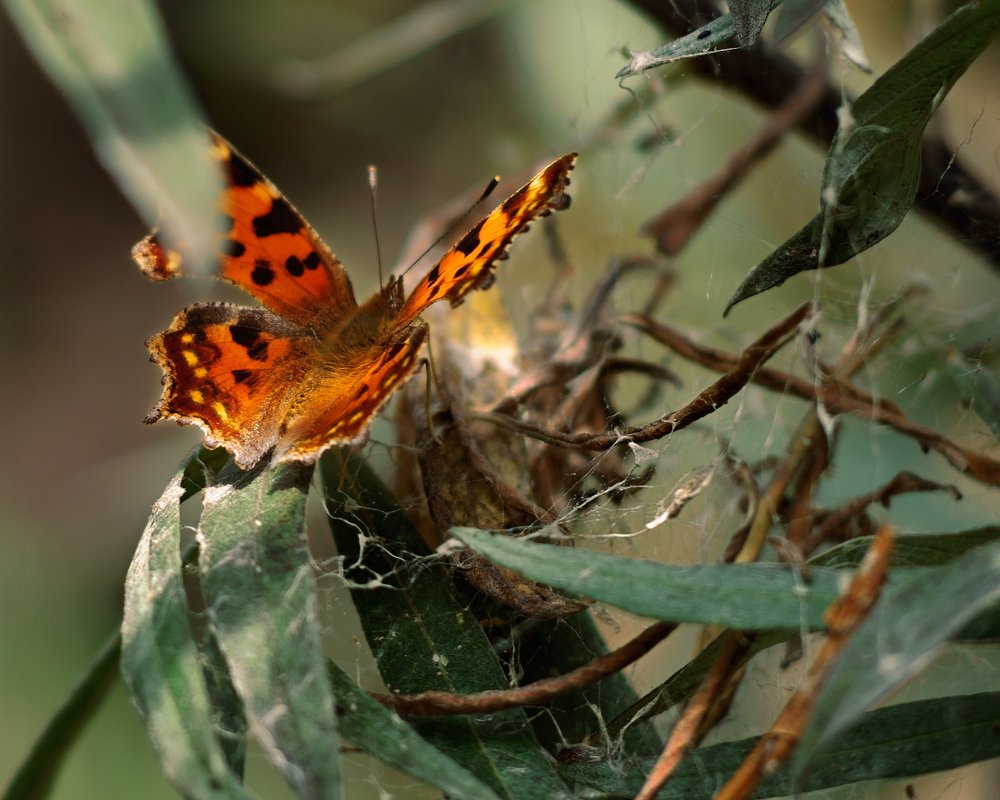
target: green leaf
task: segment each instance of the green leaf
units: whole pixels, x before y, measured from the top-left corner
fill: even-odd
[[[249,798],[215,735],[216,721],[196,644],[189,624],[187,600],[182,581],[179,502],[185,490],[181,486],[187,469],[199,458],[196,452],[168,485],[153,509],[126,577],[121,660],[122,675],[133,702],[144,716],[148,732],[161,765],[169,780],[185,795],[195,798]]]
[[[992,374],[980,369],[973,380],[970,393],[971,407],[976,414],[989,428],[996,439],[1000,442],[1000,382]]]
[[[230,465],[206,488],[198,536],[200,551],[199,570],[210,626],[224,655],[250,727],[266,754],[301,798],[335,798],[341,796],[340,755],[333,698],[322,648],[315,581],[305,533],[305,504],[313,467],[294,463],[243,472]]]
[[[851,16],[844,0],[829,0],[824,9],[824,15],[831,25],[839,43],[840,51],[854,66],[866,73],[871,73],[872,69],[860,38],[860,34]]]
[[[801,775],[822,750],[854,723],[863,712],[893,689],[918,673],[928,664],[941,644],[958,631],[979,612],[995,605],[1000,599],[1000,541],[971,551],[946,565],[921,574],[913,579],[888,586],[871,614],[849,641],[823,684],[808,726],[794,759],[794,774]]]
[[[1000,0],[983,0],[961,6],[855,101],[832,143],[824,173],[820,213],[751,271],[728,303],[725,314],[737,303],[778,285],[799,272],[838,265],[879,242],[896,229],[913,204],[920,176],[923,130],[946,94],[991,39],[1000,23]]]
[[[522,672],[521,685],[558,674],[565,674],[586,664],[609,650],[590,614],[580,613],[554,620],[525,626],[512,644],[518,654],[518,665]],[[532,721],[535,732],[545,747],[556,753],[566,742],[580,742],[596,730],[607,725],[607,721],[622,717],[627,709],[640,702],[637,694],[625,673],[621,671],[585,688],[558,697],[547,705],[545,714],[535,716]],[[662,751],[663,743],[651,724],[633,718],[627,726],[613,732],[607,731],[626,751],[639,756],[656,755]]]
[[[509,683],[490,643],[442,568],[426,563],[427,549],[391,495],[362,461],[333,451],[321,460],[321,471],[326,491],[326,507],[337,548],[343,562],[361,622],[383,679],[391,691],[409,693],[432,690],[466,693],[507,688]],[[427,718],[414,723],[418,734],[491,787],[498,796],[512,800],[569,797],[569,793],[532,734],[527,715],[520,709],[486,715]]]
[[[726,630],[718,636],[693,659],[664,682],[644,696],[623,712],[606,723],[606,735],[613,740],[624,730],[628,730],[639,722],[650,719],[688,700],[696,692],[721,652],[722,646],[730,631]],[[750,645],[733,663],[734,669],[748,663],[752,657],[766,649],[794,638],[798,631],[775,630],[757,634]]]
[[[497,795],[465,769],[422,738],[401,718],[381,705],[359,687],[338,667],[330,661],[329,676],[336,700],[341,734],[358,748],[402,772],[436,787],[450,796],[467,800],[497,800]]]
[[[751,35],[755,40],[754,27],[749,17],[742,33],[733,14],[725,13],[687,35],[680,37],[657,49],[632,53],[628,64],[616,73],[615,78],[621,79],[680,60],[704,55],[716,51],[736,35]],[[762,9],[767,6],[764,18],[769,11],[781,4],[782,0],[772,0],[768,3],[757,0],[747,0],[742,5],[756,9]],[[756,11],[757,16],[752,19],[758,19],[760,11]]]
[[[613,738],[622,727],[654,717],[689,699],[707,674],[718,654],[722,640],[721,635],[667,680],[638,700],[624,712],[606,723],[607,734]],[[1000,540],[1000,527],[993,526],[959,532],[902,536],[897,539],[893,563],[895,568],[930,566],[947,563],[972,549]],[[811,559],[810,566],[826,566],[840,569],[857,567],[869,546],[873,537],[859,537],[843,543]],[[987,608],[951,637],[953,641],[972,641],[997,638],[1000,634],[1000,617],[994,608]],[[737,663],[741,665],[763,650],[798,636],[798,630],[775,630],[758,634]]]
[[[119,662],[121,638],[117,630],[106,642],[57,712],[51,719],[10,781],[2,796],[3,800],[41,800],[49,795],[61,767],[80,734],[92,718],[113,684]]]
[[[792,795],[800,791],[816,791],[861,781],[900,778],[955,768],[1000,755],[1000,738],[995,734],[1000,721],[1000,693],[985,693],[976,695],[945,697],[897,705],[862,715],[847,735],[817,757],[803,785],[796,784],[787,766],[764,779],[753,796],[759,798]],[[753,738],[696,749],[685,758],[657,798],[699,800],[713,797],[724,780],[732,774],[757,740]],[[652,759],[628,763],[606,762],[563,766],[562,773],[579,784],[604,792],[610,797],[634,797],[653,764]]]
[[[827,5],[830,0],[785,0],[778,14],[773,30],[773,38],[775,42],[781,42],[794,33],[810,19],[817,14]]]
[[[893,567],[936,566],[947,563],[970,550],[1000,540],[1000,526],[988,526],[981,528],[947,533],[904,535],[897,538],[893,558]],[[849,539],[809,559],[810,565],[841,568],[858,566],[873,540],[872,535]]]
[[[65,96],[85,126],[98,156],[150,227],[160,227],[173,246],[183,245],[193,268],[207,270],[215,250],[216,201],[223,187],[221,173],[208,165],[209,142],[202,118],[169,48],[154,3],[141,0],[5,0],[10,15],[37,60]]]
[[[271,80],[273,87],[299,99],[314,101],[348,90],[394,69],[399,69],[415,58],[442,45],[446,40],[480,24],[490,17],[508,10],[522,0],[435,0],[415,5],[390,18],[384,25],[343,45],[332,52],[313,61],[299,60],[284,63],[275,72]]]
[[[738,41],[741,47],[748,48],[756,42],[766,22],[771,10],[771,0],[729,0],[728,4],[732,15]]]
[[[821,630],[823,610],[837,597],[841,577],[836,570],[813,568],[808,585],[785,566],[774,564],[743,564],[676,566],[577,549],[540,544],[468,528],[453,528],[450,533],[483,555],[538,582],[572,593],[583,595],[641,615],[666,620],[722,625],[747,630],[808,627]]]

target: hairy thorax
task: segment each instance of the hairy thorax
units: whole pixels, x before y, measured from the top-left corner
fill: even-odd
[[[399,332],[396,316],[403,303],[402,284],[398,279],[393,279],[385,288],[376,293],[351,313],[336,321],[322,336],[325,351],[333,361],[353,361],[357,354],[373,348],[383,348],[393,340]]]

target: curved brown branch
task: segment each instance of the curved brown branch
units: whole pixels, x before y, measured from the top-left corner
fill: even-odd
[[[740,354],[731,368],[715,382],[700,393],[685,406],[643,426],[626,428],[616,433],[597,433],[585,432],[570,434],[543,428],[500,414],[469,414],[474,418],[484,420],[553,445],[593,451],[606,450],[616,445],[631,442],[639,444],[659,439],[685,427],[710,414],[725,404],[750,382],[760,367],[793,337],[801,324],[814,310],[814,304],[807,302],[767,331]]]
[[[517,707],[546,704],[557,697],[583,689],[621,670],[647,653],[676,629],[677,623],[659,622],[650,626],[620,648],[600,656],[580,667],[560,676],[540,680],[526,686],[505,690],[495,690],[465,695],[441,691],[428,691],[413,695],[372,694],[377,701],[401,714],[436,715],[477,714],[490,713]]]
[[[846,593],[840,596],[823,615],[830,635],[817,655],[800,687],[792,696],[771,728],[760,737],[754,747],[737,770],[716,796],[716,800],[740,800],[750,797],[764,775],[773,772],[787,760],[797,745],[808,722],[820,688],[832,665],[858,627],[867,617],[881,591],[895,545],[895,529],[885,524],[878,530]]]
[[[724,690],[727,680],[735,669],[740,655],[749,648],[739,631],[729,631],[719,654],[698,690],[688,703],[671,732],[669,740],[634,800],[652,800],[681,762],[685,755],[696,746],[704,734],[703,723],[708,717],[714,704]]]
[[[887,483],[872,491],[851,499],[831,512],[812,532],[803,545],[803,550],[808,556],[821,544],[844,540],[854,535],[848,532],[858,529],[851,523],[866,511],[868,507],[876,503],[888,507],[893,497],[907,493],[940,491],[947,492],[956,501],[962,499],[962,494],[955,486],[940,483],[926,479],[909,471],[902,471],[896,475]]]
[[[735,150],[715,172],[697,185],[682,198],[644,223],[641,231],[654,239],[660,252],[670,256],[679,253],[712,212],[749,174],[754,166],[767,156],[798,121],[807,114],[819,100],[825,85],[826,60],[822,55],[817,65],[813,67],[800,88],[786,99],[773,113],[754,139]]]
[[[994,270],[1000,270],[1000,200],[995,193],[953,158],[953,149],[939,139],[929,138],[923,142],[921,177],[915,205],[939,223],[956,239],[986,257]],[[802,83],[806,71],[790,58],[758,44],[748,50],[736,49],[686,61],[685,69],[733,88],[766,108],[777,109]],[[687,32],[717,15],[712,5],[698,0],[630,0],[632,6],[643,12],[667,31],[676,34]],[[814,108],[798,120],[797,128],[825,145],[830,144],[837,129],[837,112],[843,100],[840,88],[827,84]]]
[[[834,413],[852,413],[868,420],[886,425],[914,439],[926,450],[934,450],[943,456],[953,467],[975,479],[990,485],[1000,485],[1000,462],[970,448],[957,444],[938,432],[910,420],[893,404],[885,400],[878,400],[843,381],[832,379],[813,383],[772,368],[762,367],[753,373],[751,380],[759,385],[772,390],[796,395],[804,399],[821,402],[827,411]],[[696,344],[674,330],[641,316],[634,315],[625,318],[625,322],[646,332],[685,358],[715,370],[732,369],[739,359],[723,351]]]

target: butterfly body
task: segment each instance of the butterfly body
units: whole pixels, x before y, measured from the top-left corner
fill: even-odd
[[[168,418],[203,428],[207,445],[226,447],[241,468],[250,468],[273,449],[275,460],[313,461],[328,447],[362,440],[374,415],[419,366],[418,354],[429,332],[419,315],[430,304],[444,298],[456,306],[471,289],[487,287],[493,280],[492,269],[512,239],[530,220],[566,205],[565,189],[576,154],[559,158],[476,225],[422,279],[407,297],[400,278],[394,279],[359,306],[349,278],[339,261],[277,189],[220,137],[213,135],[213,156],[223,167],[228,184],[221,202],[220,276],[246,290],[263,304],[263,309],[224,303],[196,304],[178,313],[169,329],[147,341],[152,357],[164,369],[164,393],[145,421]],[[136,245],[132,254],[148,277],[162,281],[183,274],[181,256],[165,248],[153,234]]]

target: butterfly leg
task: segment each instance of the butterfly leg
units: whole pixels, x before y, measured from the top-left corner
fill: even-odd
[[[431,407],[431,388],[432,382],[437,390],[438,396],[444,401],[447,395],[442,391],[433,362],[433,357],[430,340],[428,337],[428,357],[421,360],[427,372],[425,383],[425,418],[429,433],[432,439],[438,447],[444,448],[444,443],[438,434],[434,426]]]

